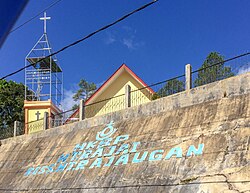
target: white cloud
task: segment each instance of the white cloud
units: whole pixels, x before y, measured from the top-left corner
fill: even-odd
[[[74,101],[73,97],[76,92],[79,88],[78,84],[72,84],[70,89],[68,90],[64,89],[64,98],[61,103],[62,104],[62,108],[64,112],[65,111],[72,109],[72,108],[75,104],[79,104],[79,102],[78,101]],[[98,88],[106,81],[101,81],[103,82],[100,82],[96,84],[98,90]]]
[[[244,66],[239,69],[238,74],[243,74],[249,72],[250,72],[250,63],[249,63],[245,66]]]
[[[66,111],[72,109],[72,107],[76,104],[78,103],[73,100],[73,95],[75,94],[74,90],[64,90],[64,99],[62,101],[62,107],[64,111]]]
[[[135,49],[135,45],[134,44],[133,39],[129,39],[125,38],[123,39],[123,43],[126,47],[127,46],[128,49]]]
[[[133,36],[129,38],[123,38],[123,41],[122,41],[125,46],[129,49],[132,50],[137,49],[142,46],[144,46],[145,43],[143,42],[137,42],[134,40],[134,36]]]
[[[126,33],[125,37],[122,38],[122,44],[126,46],[128,49],[133,50],[137,49],[145,44],[143,43],[145,42],[139,41],[138,42],[138,38],[136,36],[136,30],[129,26],[123,26],[122,28]]]
[[[140,47],[145,45],[146,44],[142,41],[139,41],[137,37],[136,36],[137,31],[131,27],[129,26],[122,26],[120,32],[119,30],[119,34],[118,31],[110,31],[106,32],[106,36],[104,40],[105,44],[109,45],[114,43],[115,42],[116,42],[125,46],[130,50],[134,50],[139,48]]]
[[[106,44],[111,44],[115,42],[116,40],[115,35],[113,33],[109,32],[105,33],[107,34],[107,36],[105,40],[104,40]]]

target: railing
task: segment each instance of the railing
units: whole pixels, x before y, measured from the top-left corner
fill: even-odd
[[[89,118],[94,116],[101,115],[124,109],[125,107],[126,109],[125,102],[125,94],[121,94],[114,97],[106,99],[100,100],[100,101],[85,105],[85,118]]]
[[[131,93],[131,106],[134,106],[145,103],[146,102],[167,96],[181,92],[185,90],[185,75],[183,75],[163,81],[150,85],[146,87],[143,87],[139,89],[132,90]]]
[[[43,119],[39,119],[41,120],[32,121],[26,124],[27,129],[29,133],[34,133],[44,130],[44,121]]]
[[[74,122],[83,120],[84,118],[88,118],[109,113],[138,105],[163,97],[178,93],[188,89],[206,84],[224,79],[233,76],[245,73],[250,71],[250,64],[248,56],[250,53],[246,53],[236,57],[213,64],[213,65],[198,69],[192,72],[190,65],[186,65],[186,70],[185,75],[183,75],[163,81],[144,87],[138,88],[127,86],[124,92],[116,96],[98,101],[90,104],[84,105],[83,101],[80,106],[80,110],[77,111],[73,109],[51,116],[41,120],[29,122],[26,126],[29,132],[29,133],[33,133],[50,128]],[[72,113],[76,115],[72,117]]]
[[[183,75],[164,81],[150,85],[150,86],[138,88],[134,87],[134,88],[127,91],[128,92],[124,91],[124,94],[121,94],[111,98],[100,100],[98,101],[84,106],[84,112],[85,118],[88,118],[109,113],[124,109],[128,107],[132,107],[135,106],[163,97],[177,93],[185,90],[185,75]]]
[[[51,117],[49,125],[51,129],[52,128],[57,127],[63,125],[64,121],[64,119],[62,118],[52,119]]]
[[[48,127],[51,128],[57,127],[62,125],[72,123],[78,121],[79,121],[79,117],[70,118],[70,116],[74,113],[76,109],[71,109],[66,111],[65,111],[48,117]]]
[[[70,110],[59,113],[55,114],[57,115],[51,114],[49,117],[48,112],[45,112],[43,116],[43,117],[37,120],[26,123],[25,126],[26,133],[30,133],[28,134],[39,132],[47,129],[57,127],[66,124],[66,120],[68,120],[67,123],[71,123],[77,121],[79,121],[79,118],[68,119],[68,117],[76,110],[74,109],[70,109]]]
[[[34,133],[40,131],[44,130],[43,129],[43,124],[44,124],[43,120],[39,120],[37,121],[36,121],[32,123],[27,124],[29,132],[30,133]]]

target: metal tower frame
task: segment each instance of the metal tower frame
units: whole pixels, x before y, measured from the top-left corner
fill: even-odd
[[[46,20],[50,19],[50,17],[46,17],[46,11],[43,18],[40,18],[40,20],[44,20],[44,32],[37,42],[27,55],[25,58],[25,67],[31,64],[35,64],[25,69],[25,100],[38,101],[44,101],[50,99],[56,106],[61,107],[61,102],[63,98],[63,73],[61,68],[57,60],[56,56],[44,58],[52,53],[52,49],[49,42],[46,30]],[[37,62],[42,59],[43,61]]]

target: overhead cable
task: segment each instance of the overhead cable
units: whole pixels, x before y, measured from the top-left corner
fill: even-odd
[[[107,29],[120,22],[132,15],[138,12],[143,10],[153,4],[157,2],[159,0],[155,0],[151,2],[147,4],[146,4],[139,8],[123,16],[117,20],[95,31],[80,39],[66,46],[51,54],[41,59],[36,62],[30,64],[15,71],[7,75],[6,75],[0,79],[1,80],[2,80],[13,75],[18,73],[27,68],[33,66],[38,63],[59,53],[73,46],[78,44],[83,41],[89,38],[102,31]]]
[[[43,13],[48,10],[52,7],[59,3],[59,2],[63,0],[58,0],[54,2],[50,5],[37,14],[32,17],[31,18],[20,25],[16,27],[9,32],[9,34],[17,30],[33,20],[38,17]]]

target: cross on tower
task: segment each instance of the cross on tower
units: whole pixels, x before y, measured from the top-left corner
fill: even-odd
[[[52,18],[50,17],[46,17],[46,12],[44,12],[44,17],[40,18],[40,20],[44,20],[44,34],[46,34],[46,20],[48,20]]]
[[[38,111],[34,114],[37,116],[37,120],[39,120],[39,115],[42,114]]]

